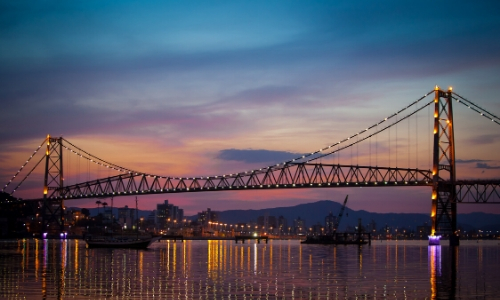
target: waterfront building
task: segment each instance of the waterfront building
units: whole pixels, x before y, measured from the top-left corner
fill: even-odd
[[[329,216],[328,214],[325,218],[325,226],[324,224],[326,234],[330,234],[334,232],[335,230],[335,225],[337,221],[337,216],[336,218],[330,210]]]
[[[277,224],[277,220],[275,216],[268,216],[267,214],[263,216],[259,216],[257,220],[257,225],[259,229],[263,229],[260,231],[266,232],[273,233],[276,228],[278,227]]]
[[[282,216],[279,216],[278,219],[278,234],[280,235],[287,234],[288,232],[288,224],[287,219]]]
[[[208,226],[212,223],[218,222],[218,213],[214,211],[213,211],[209,208],[207,208],[207,210],[198,213],[197,220],[198,224],[204,227],[210,227]]]
[[[306,232],[306,225],[305,220],[300,218],[300,215],[298,218],[294,220],[294,227],[293,225],[294,233],[297,235],[304,235]]]
[[[136,209],[134,208],[130,208],[126,205],[122,208],[118,208],[118,222],[124,230],[125,229],[130,229],[134,227],[135,225],[136,213]]]
[[[173,227],[177,227],[177,224],[181,224],[184,216],[183,213],[183,209],[179,209],[177,206],[168,203],[168,200],[164,200],[164,204],[157,204],[156,214],[156,218],[155,222],[157,229],[161,230],[168,229]]]

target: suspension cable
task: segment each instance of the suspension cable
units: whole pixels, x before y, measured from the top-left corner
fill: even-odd
[[[136,171],[114,164],[100,158],[89,153],[75,145],[63,138],[63,140],[76,149],[80,152],[84,153],[84,154],[88,155],[88,157],[83,155],[64,145],[62,146],[67,150],[68,150],[77,155],[88,160],[89,161],[105,167],[114,169],[118,171],[126,171],[136,173]]]
[[[453,97],[451,98],[455,99],[458,102],[462,104],[472,110],[478,113],[482,116],[486,118],[499,125],[500,125],[500,118],[481,107],[477,105],[463,97],[455,93],[452,93],[458,97],[459,98]]]
[[[418,112],[422,109],[433,103],[433,100],[425,105],[393,123],[379,130],[372,134],[361,139],[358,136],[372,129],[396,116],[418,103],[432,93],[434,93],[434,89],[407,106],[369,127],[357,133],[338,142],[313,152],[305,154],[300,157],[274,165],[259,169],[258,171],[273,169],[279,168],[280,164],[284,166],[307,158],[330,149],[335,146],[337,146],[337,150],[327,152],[306,161],[306,163],[319,159],[328,155],[333,154],[357,144],[377,134],[386,130]],[[85,156],[63,145],[64,148],[83,158],[85,158],[90,162],[120,171],[127,171],[130,173],[140,174],[151,177],[165,178],[182,180],[184,177],[175,177],[154,175],[135,171],[106,161],[83,150],[65,139],[62,140],[88,156]],[[357,136],[357,141],[347,145],[340,147],[340,144],[344,143]],[[201,178],[205,177],[208,178],[217,178],[218,176],[197,176]],[[239,175],[249,173],[247,172],[240,172],[229,175]],[[252,170],[251,173],[256,171]]]
[[[36,168],[45,157],[46,156],[42,156],[40,160],[37,163],[23,179],[14,189],[10,194],[12,196],[14,193],[22,184],[30,175]]]
[[[394,117],[418,103],[434,92],[434,89],[420,98],[398,111],[380,121],[361,131],[351,136],[317,151],[306,154],[302,156],[292,160],[282,163],[283,165],[303,159],[319,153],[327,150],[335,146],[348,141],[348,140],[366,132],[371,129],[389,120]],[[408,115],[404,118],[400,120],[400,121],[414,114],[414,113]],[[336,152],[334,151],[332,152],[328,152],[326,155],[332,154]],[[431,102],[423,106],[425,107],[433,102]],[[367,138],[364,138],[358,142],[361,142]],[[310,160],[314,160],[322,156],[317,157]],[[389,127],[385,127],[382,131],[388,128]],[[369,136],[370,137],[377,133],[377,132]],[[393,123],[393,125],[399,123],[399,122]],[[342,147],[341,149],[348,148],[346,147]],[[274,167],[273,165],[269,167]],[[275,165],[279,166],[280,164]],[[357,143],[353,143],[353,145]],[[414,111],[417,112],[418,110]]]
[[[432,100],[420,108],[400,119],[396,122],[389,125],[377,131],[370,135],[350,144],[343,147],[338,150],[326,153],[322,155],[312,159],[306,162],[317,160],[315,159],[317,159],[324,156],[332,154],[352,146],[356,144],[357,143],[361,142],[388,129],[400,122],[406,119],[432,104],[435,100]]]
[[[9,181],[2,189],[1,192],[4,192],[5,190],[24,168],[29,162],[33,157],[45,143],[47,140],[48,139],[44,139],[44,140],[38,147],[34,152],[25,162],[15,174]]]

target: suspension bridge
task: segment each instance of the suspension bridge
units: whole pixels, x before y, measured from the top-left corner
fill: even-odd
[[[39,202],[42,209],[43,221],[42,228],[49,228],[53,231],[64,232],[64,201],[89,198],[115,197],[136,195],[184,193],[219,191],[239,191],[277,189],[323,188],[356,187],[406,187],[425,186],[430,187],[432,229],[429,244],[438,243],[441,233],[449,236],[451,245],[458,245],[457,218],[457,204],[463,203],[500,204],[500,179],[476,180],[460,180],[456,178],[456,166],[453,111],[452,103],[460,104],[496,125],[500,125],[500,121],[498,117],[449,89],[445,91],[436,86],[433,90],[396,112],[364,129],[325,147],[302,155],[293,159],[256,169],[219,175],[184,177],[174,177],[148,173],[124,167],[102,159],[86,151],[62,137],[47,137],[2,189],[2,193],[10,190],[13,195],[40,164],[44,164],[43,183],[43,192],[39,198],[22,200]],[[427,168],[418,168],[418,157],[415,161],[415,166],[411,167],[410,157],[406,168],[389,166],[378,165],[378,137],[385,133],[389,133],[402,122],[408,122],[407,140],[410,141],[410,120],[425,112],[425,107],[430,112],[433,107],[430,137],[432,164]],[[74,156],[88,163],[118,174],[66,184],[63,157]],[[368,143],[370,151],[370,158],[367,164],[352,164],[353,149],[362,143]],[[25,177],[16,184],[20,174],[41,149],[45,153]],[[351,164],[340,164],[340,154],[351,150]],[[337,157],[337,163],[323,161],[330,157]],[[409,145],[408,149],[418,147],[419,141],[415,140],[414,145]],[[372,162],[372,148],[375,148],[375,163]],[[389,138],[389,152],[391,147]]]

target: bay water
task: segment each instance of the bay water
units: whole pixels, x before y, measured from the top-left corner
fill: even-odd
[[[236,243],[232,240],[187,240],[183,242],[164,241],[153,243],[148,250],[116,249],[88,249],[84,240],[49,240],[26,239],[22,240],[0,240],[0,299],[455,299],[500,299],[500,241],[462,241],[459,247],[451,247],[443,240],[441,246],[428,246],[428,241],[372,241],[371,245],[320,245],[302,244],[297,240],[269,240],[269,243],[252,241]]]

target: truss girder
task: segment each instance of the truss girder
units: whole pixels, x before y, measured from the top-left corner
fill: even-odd
[[[500,180],[482,180],[477,181],[457,181],[455,186],[456,188],[456,195],[458,203],[500,203]]]
[[[387,186],[430,186],[432,182],[432,175],[430,170],[409,169],[380,167],[303,163],[291,163],[284,166],[221,176],[177,178],[156,176],[147,174],[129,173],[63,187],[57,191],[62,196],[58,196],[54,193],[52,199],[75,199],[127,195],[166,193],[177,193],[207,191],[242,190],[280,188],[331,187],[347,187],[364,186],[368,187]]]

